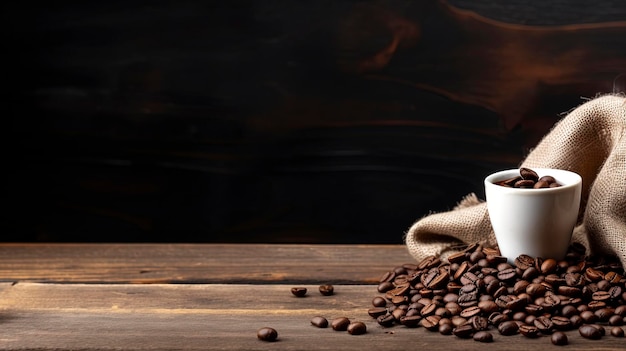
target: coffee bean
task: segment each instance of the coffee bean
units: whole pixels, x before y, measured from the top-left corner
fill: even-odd
[[[336,331],[343,331],[347,330],[348,326],[350,325],[350,321],[348,318],[344,317],[339,317],[332,320],[331,325],[332,329]]]
[[[551,341],[553,345],[561,346],[569,344],[568,343],[568,338],[566,334],[562,332],[559,331],[554,333],[551,337]]]
[[[454,328],[452,324],[450,323],[446,323],[444,324],[440,324],[438,328],[439,333],[443,335],[449,335],[453,333]]]
[[[321,316],[317,316],[311,319],[311,324],[319,328],[327,328],[328,326],[328,320],[325,318]]]
[[[536,182],[539,178],[538,174],[534,171],[533,170],[528,168],[523,167],[518,171],[520,171],[520,175],[523,179],[535,181]]]
[[[493,336],[490,332],[486,331],[478,331],[480,332],[476,332],[473,337],[473,340],[480,342],[492,342],[493,340]]]
[[[396,320],[394,316],[390,313],[388,313],[383,315],[379,315],[376,319],[378,324],[384,327],[388,327],[392,326],[395,322]]]
[[[291,293],[297,297],[303,297],[305,296],[307,292],[307,288],[301,287],[294,287],[292,288],[291,289]]]
[[[537,338],[539,335],[539,329],[533,325],[528,325],[524,324],[526,325],[520,325],[519,328],[519,332],[526,337],[531,338]]]
[[[608,320],[608,324],[612,326],[622,326],[624,323],[624,318],[618,315],[611,315]]]
[[[545,260],[544,260],[542,264],[541,265],[540,270],[542,274],[550,274],[556,270],[557,264],[556,260],[550,258]]]
[[[376,307],[368,309],[368,313],[371,317],[376,318],[379,316],[387,314],[388,312],[387,308],[383,307]]]
[[[506,268],[508,269],[500,270],[497,274],[497,278],[502,281],[507,281],[511,280],[516,277],[516,273],[514,268]]]
[[[475,331],[478,331],[487,330],[489,325],[489,321],[485,318],[479,315],[475,315],[469,319],[469,322],[472,326]]]
[[[367,328],[365,324],[362,322],[358,321],[356,322],[350,323],[347,328],[348,333],[352,335],[361,335],[366,333]]]
[[[319,292],[324,296],[328,296],[333,295],[334,291],[334,289],[333,285],[327,284],[323,285],[320,285],[319,288]]]
[[[412,328],[417,327],[422,318],[422,316],[418,315],[407,315],[400,317],[400,324],[401,324],[407,327]]]
[[[623,329],[619,327],[614,327],[610,329],[610,334],[615,337],[624,337],[625,333]]]
[[[372,305],[375,307],[385,307],[387,303],[387,301],[383,298],[379,296],[372,298]]]
[[[426,329],[432,331],[438,330],[439,322],[441,318],[441,317],[435,315],[431,315],[426,317],[421,320],[420,324]]]
[[[272,342],[276,340],[278,336],[278,334],[276,330],[270,327],[262,327],[264,328],[260,328],[257,332],[257,336],[259,340],[265,341]]]
[[[474,330],[472,326],[471,325],[466,323],[466,324],[461,325],[454,328],[452,333],[456,336],[460,338],[470,338],[474,332]]]
[[[554,326],[553,322],[548,317],[544,316],[539,316],[534,320],[533,325],[537,327],[541,333],[545,334],[549,334],[551,333]]]
[[[554,326],[557,330],[570,330],[572,326],[569,318],[564,316],[552,316],[551,320]]]
[[[579,334],[584,337],[590,339],[599,339],[602,337],[602,333],[600,329],[594,326],[594,325],[587,324],[580,327],[579,328]]]
[[[529,268],[534,266],[535,260],[535,259],[530,256],[522,254],[515,258],[514,262],[516,267],[522,270],[525,270]]]
[[[388,291],[392,290],[394,287],[393,283],[389,281],[385,281],[380,283],[377,288],[378,292],[382,293],[386,293]]]
[[[509,320],[501,323],[497,327],[500,334],[508,336],[509,335],[513,335],[517,333],[519,328],[519,327],[518,323],[514,321]]]

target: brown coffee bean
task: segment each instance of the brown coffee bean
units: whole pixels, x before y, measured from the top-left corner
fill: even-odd
[[[456,336],[460,338],[470,338],[474,332],[473,328],[471,325],[466,323],[466,324],[461,325],[454,328],[452,333]]]
[[[623,329],[619,327],[614,327],[610,329],[610,334],[615,337],[624,337],[625,333]]]
[[[431,315],[426,317],[421,320],[420,324],[426,329],[431,331],[435,331],[438,330],[439,322],[441,318],[441,317],[435,315]]]
[[[375,307],[382,307],[386,306],[386,302],[387,303],[385,299],[379,296],[372,298],[372,305]]]
[[[356,322],[350,323],[347,328],[348,333],[352,335],[361,335],[366,333],[367,329],[366,325],[362,322],[358,321]]]
[[[532,180],[534,182],[538,181],[539,177],[537,173],[531,169],[523,167],[521,168],[520,169],[520,176],[524,179],[528,180]]]
[[[381,315],[376,318],[377,323],[382,326],[384,327],[388,327],[392,326],[395,322],[396,320],[394,316],[390,313],[386,313],[388,314]],[[341,322],[344,323],[346,322]]]
[[[294,287],[292,288],[291,289],[291,293],[297,297],[303,297],[305,296],[307,292],[307,288],[301,287]]]
[[[265,341],[272,342],[277,340],[278,334],[276,330],[270,327],[262,327],[264,328],[260,328],[257,332],[257,338],[263,341]]]
[[[311,324],[319,328],[327,328],[328,326],[328,320],[325,318],[321,316],[316,316],[311,319]]]
[[[469,319],[469,322],[472,326],[475,331],[478,331],[487,330],[489,325],[489,321],[485,318],[479,315],[475,315]]]
[[[580,327],[579,328],[579,333],[582,337],[590,339],[599,339],[602,337],[602,333],[601,329],[598,328],[593,325],[587,324]]]
[[[551,319],[555,329],[560,330],[570,330],[572,326],[569,318],[564,316],[553,316]]]
[[[451,323],[446,323],[444,324],[440,324],[438,328],[439,333],[443,335],[450,335],[453,333],[454,327]]]
[[[537,327],[541,333],[545,334],[549,334],[551,333],[554,326],[553,322],[547,317],[542,315],[538,317],[534,320],[533,325]]]
[[[542,274],[550,274],[556,270],[557,264],[556,260],[555,260],[551,258],[544,260],[542,264],[541,265],[540,270]]]
[[[480,331],[476,333],[475,333],[473,337],[473,340],[480,342],[493,342],[493,336],[490,332],[486,331]]]
[[[526,325],[520,325],[519,327],[519,333],[529,338],[535,338],[539,336],[539,329],[533,325],[528,325],[524,324]]]
[[[328,296],[333,295],[334,291],[334,286],[329,284],[319,285],[319,292],[324,296]]]
[[[351,322],[348,318],[344,317],[339,317],[332,320],[331,325],[332,329],[336,331],[346,331]]]
[[[553,345],[561,346],[569,344],[568,343],[568,338],[566,334],[562,332],[559,331],[554,333],[551,337],[551,341]]]
[[[534,266],[535,260],[531,257],[527,255],[522,254],[515,258],[514,262],[516,267],[522,270],[526,270],[527,269]]]
[[[500,323],[497,327],[500,334],[508,336],[509,335],[513,335],[517,333],[519,328],[519,326],[517,322],[509,320],[510,321],[504,321]]]
[[[622,326],[624,323],[624,318],[618,315],[611,315],[608,320],[608,324],[612,326]]]
[[[387,308],[383,307],[376,307],[368,309],[368,313],[371,317],[376,318],[382,315],[384,315],[388,313],[388,312]]]
[[[516,182],[515,181],[514,187],[517,188],[533,188],[535,184],[535,182],[536,181],[523,179]]]
[[[497,274],[497,278],[502,281],[507,281],[511,280],[516,277],[517,273],[516,275],[515,269],[511,268],[506,268],[508,269],[500,270]]]

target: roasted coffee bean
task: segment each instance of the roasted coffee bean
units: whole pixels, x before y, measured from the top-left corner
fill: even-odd
[[[321,295],[328,296],[333,295],[334,291],[334,289],[333,285],[327,284],[323,285],[320,285],[319,287],[319,291]]]
[[[420,324],[426,329],[431,331],[435,331],[438,330],[438,324],[441,318],[441,317],[435,315],[431,315],[426,317],[421,320]]]
[[[427,270],[438,266],[441,262],[441,260],[436,256],[432,255],[423,259],[418,265],[418,269],[421,270]]]
[[[276,340],[278,336],[278,334],[276,330],[270,327],[262,327],[264,328],[260,328],[257,332],[257,338],[263,341],[265,341],[272,342]]]
[[[609,307],[606,307],[595,310],[594,313],[597,317],[599,322],[606,322],[608,321],[610,317],[614,315],[614,309]]]
[[[388,271],[383,274],[379,280],[379,283],[390,282],[392,282],[394,279],[396,275],[395,272],[391,271]]]
[[[474,331],[473,327],[469,324],[465,324],[461,325],[454,328],[452,333],[456,336],[460,338],[470,338],[474,332]]]
[[[568,343],[568,338],[566,334],[562,332],[559,331],[554,333],[551,337],[551,341],[553,345],[561,346],[569,344]]]
[[[538,315],[543,314],[544,310],[543,307],[535,304],[528,304],[524,309],[528,314],[537,316]]]
[[[414,315],[408,316],[410,315],[407,315],[400,317],[399,323],[407,327],[412,328],[417,327],[422,318],[420,315]]]
[[[517,275],[514,268],[508,268],[503,270],[502,270],[497,273],[497,278],[501,280],[502,281],[508,281],[514,279],[516,276]]]
[[[349,319],[345,317],[339,317],[332,320],[331,325],[332,329],[336,331],[345,331],[351,323]],[[393,321],[393,316],[392,319]]]
[[[534,266],[535,262],[535,259],[527,255],[521,254],[523,255],[520,255],[514,260],[515,266],[523,271],[529,268]]]
[[[488,318],[489,322],[493,325],[497,327],[503,322],[508,321],[511,319],[506,315],[500,312],[493,312]]]
[[[614,327],[610,329],[610,334],[615,337],[624,337],[625,333],[623,329],[619,327]]]
[[[514,187],[517,188],[533,188],[535,184],[535,182],[536,181],[523,179],[516,182],[515,181]]]
[[[479,331],[473,335],[473,340],[480,342],[492,342],[493,340],[493,336],[490,332],[486,331]]]
[[[595,323],[598,319],[598,318],[594,313],[593,311],[589,310],[588,310],[580,313],[580,317],[582,318],[584,322],[589,324],[591,323]]]
[[[608,324],[612,326],[622,326],[624,323],[624,318],[618,315],[611,315],[608,320]]]
[[[531,169],[529,168],[522,167],[519,171],[522,178],[527,180],[531,180],[534,182],[538,181],[539,177],[537,173]]]
[[[317,316],[311,319],[311,324],[319,328],[327,328],[328,326],[328,320],[325,318],[321,316]]]
[[[491,300],[486,300],[484,301],[480,301],[477,306],[479,307],[483,315],[488,316],[492,313],[498,311],[499,309],[498,305],[493,301]]]
[[[481,313],[481,309],[477,306],[473,306],[465,309],[460,312],[460,316],[464,318],[468,318],[472,317]]]
[[[350,323],[347,328],[348,333],[352,335],[361,335],[366,333],[367,328],[365,324],[362,322],[358,321],[356,322]]]
[[[542,274],[549,274],[553,273],[556,269],[557,265],[557,261],[553,259],[549,258],[549,259],[544,260],[542,264],[541,265],[540,270]]]
[[[489,325],[489,321],[485,318],[479,315],[474,315],[476,316],[471,317],[468,322],[470,323],[475,331],[487,330]]]
[[[501,335],[505,335],[505,336],[517,334],[519,327],[518,322],[509,320],[510,321],[505,321],[499,324],[497,328]]]
[[[526,325],[520,325],[519,328],[519,332],[526,337],[531,338],[537,338],[539,335],[539,329],[533,325],[528,325],[524,324]]]
[[[579,334],[583,337],[590,339],[600,339],[602,336],[602,330],[593,325],[587,324],[580,327],[579,328]]]
[[[560,330],[570,330],[572,326],[569,318],[564,316],[553,316],[551,319],[555,329]]]
[[[388,327],[392,326],[395,322],[396,320],[394,316],[390,313],[386,313],[388,314],[381,315],[376,318],[377,323],[382,326],[384,327]]]
[[[533,325],[537,327],[541,333],[545,334],[549,334],[551,333],[554,326],[553,322],[548,317],[544,316],[539,316],[534,320]]]
[[[389,281],[385,281],[380,283],[377,288],[378,292],[382,293],[386,293],[388,291],[392,290],[394,287],[393,283]]]
[[[291,293],[297,297],[303,297],[305,296],[307,292],[307,288],[301,287],[294,287],[292,288],[291,289]]]
[[[385,307],[387,303],[387,301],[383,298],[379,296],[378,296],[372,299],[372,305],[375,307]]]
[[[388,313],[388,312],[387,308],[383,307],[373,307],[375,308],[370,308],[368,311],[368,313],[371,317],[376,318],[382,315],[384,315]]]
[[[585,280],[584,276],[579,273],[568,273],[564,276],[565,280],[565,281],[568,286],[580,287],[584,286],[585,282]]]
[[[582,318],[578,315],[574,315],[570,317],[570,320],[572,328],[577,328],[581,326],[584,322]]]
[[[453,333],[454,327],[451,323],[446,323],[444,324],[439,324],[438,330],[440,334],[445,335],[450,335]]]

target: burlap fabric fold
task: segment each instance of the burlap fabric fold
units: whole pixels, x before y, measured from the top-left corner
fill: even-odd
[[[582,176],[583,182],[581,207],[578,224],[574,230],[572,241],[585,245],[591,253],[617,255],[626,268],[626,98],[622,95],[605,95],[586,102],[573,110],[560,120],[521,163],[519,167],[554,168],[574,171]],[[491,227],[485,202],[470,193],[452,211],[432,214],[417,220],[406,233],[405,242],[411,255],[418,261],[430,255],[446,256],[457,251],[467,244],[478,242],[490,247],[496,246],[495,236]]]

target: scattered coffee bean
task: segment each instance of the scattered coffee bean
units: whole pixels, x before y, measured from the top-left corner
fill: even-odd
[[[602,336],[602,331],[594,325],[584,325],[580,327],[579,328],[579,334],[584,337],[590,339],[600,339]]]
[[[480,342],[492,342],[493,340],[493,336],[490,332],[486,331],[479,331],[475,333],[473,337],[474,340]]]
[[[356,322],[350,323],[347,328],[348,333],[352,335],[358,335],[365,334],[367,329],[366,325],[362,322],[358,321]]]
[[[554,333],[551,337],[551,341],[553,345],[561,346],[569,344],[568,343],[568,338],[566,334],[562,332],[559,331]]]
[[[340,317],[332,320],[331,325],[332,329],[336,331],[346,331],[351,322],[348,318],[344,317]]]
[[[272,328],[268,327],[263,327],[257,331],[257,335],[258,339],[265,341],[272,342],[276,340],[278,336],[278,334],[276,330]]]
[[[610,329],[610,334],[615,337],[624,337],[625,333],[623,329],[619,327],[614,327]]]
[[[459,253],[448,256],[448,260],[432,256],[428,257],[417,264],[409,264],[396,267],[385,274],[382,280],[387,286],[377,288],[382,295],[375,298],[368,312],[382,326],[388,328],[398,325],[414,328],[419,327],[445,335],[455,335],[460,338],[476,338],[496,328],[502,336],[520,334],[529,338],[538,338],[542,335],[551,335],[551,340],[556,346],[569,343],[563,331],[578,329],[581,336],[590,339],[602,338],[605,333],[620,333],[617,329],[626,322],[626,275],[617,257],[587,255],[584,247],[579,244],[572,244],[565,258],[561,260],[521,255],[515,259],[513,265],[494,248],[484,248],[478,244],[472,244]],[[600,324],[611,327],[607,331]],[[551,183],[555,180],[538,179],[543,180]]]
[[[325,318],[321,316],[317,316],[311,319],[311,324],[319,328],[327,328],[328,326],[328,320]]]
[[[334,286],[329,284],[324,284],[326,285],[320,285],[319,287],[319,291],[321,295],[328,296],[333,295],[334,291]]]
[[[303,297],[305,296],[307,292],[307,288],[301,287],[294,287],[292,288],[291,289],[291,293],[297,297]]]

